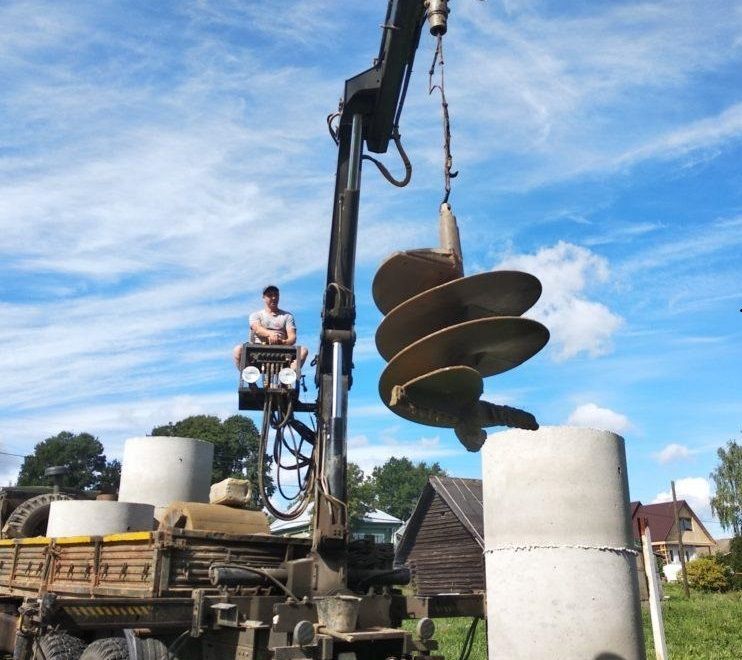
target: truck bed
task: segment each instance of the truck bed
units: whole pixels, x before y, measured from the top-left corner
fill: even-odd
[[[236,535],[211,532],[174,529],[165,531],[123,533],[99,537],[86,536],[59,538],[41,537],[0,541],[0,596],[22,597],[51,591],[59,596],[127,597],[142,598],[188,597],[194,588],[209,587],[208,568],[214,562],[241,563],[257,567],[278,567],[284,560],[304,558],[310,552],[310,540],[266,535]]]

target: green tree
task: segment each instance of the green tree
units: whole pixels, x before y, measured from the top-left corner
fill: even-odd
[[[235,415],[221,421],[218,417],[209,415],[198,415],[188,417],[177,422],[153,428],[151,436],[169,436],[197,438],[214,444],[214,459],[211,480],[215,483],[229,477],[234,477],[249,480],[252,486],[252,503],[256,506],[262,506],[262,500],[258,492],[258,473],[260,437],[254,422],[245,416]],[[271,460],[266,454],[264,462],[264,483],[269,496],[274,492],[273,480],[269,472]]]
[[[437,462],[429,466],[424,462],[413,464],[409,459],[392,457],[384,465],[374,468],[371,478],[376,508],[395,516],[404,521],[409,518],[430,476],[446,476],[446,473]]]
[[[374,508],[374,501],[375,497],[372,480],[368,478],[357,464],[350,462],[347,465],[347,485],[348,507],[348,517],[351,525],[359,521],[370,511]]]
[[[50,437],[35,446],[33,454],[25,457],[18,476],[18,486],[39,485],[49,483],[48,478],[44,476],[45,469],[52,466],[67,466],[70,472],[63,477],[62,483],[64,487],[81,490],[90,489],[117,489],[120,475],[120,465],[117,461],[107,462],[103,446],[97,438],[88,433],[75,434],[65,431]]]
[[[121,462],[115,459],[106,463],[106,465],[100,474],[98,488],[105,493],[117,493],[119,488],[121,473]]]
[[[742,535],[742,447],[735,442],[730,440],[725,448],[719,448],[717,454],[720,462],[716,469],[711,473],[710,478],[714,481],[716,493],[711,499],[711,509],[718,517],[721,527],[725,530],[732,529],[735,537]]]
[[[716,559],[728,567],[732,574],[731,583],[732,588],[737,589],[742,589],[742,536],[736,536],[730,540],[729,552],[723,555],[717,552]]]

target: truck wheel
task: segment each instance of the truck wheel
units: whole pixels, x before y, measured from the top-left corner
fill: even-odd
[[[129,660],[130,657],[127,643],[125,639],[120,637],[110,637],[96,640],[87,647],[81,656],[79,660]]]
[[[52,632],[44,635],[38,640],[35,651],[34,658],[42,658],[45,660],[80,660],[82,654],[85,649],[85,644],[82,640],[67,633],[61,632]]]
[[[3,538],[18,538],[38,536],[42,536],[46,533],[50,504],[55,501],[74,499],[63,493],[47,493],[30,498],[19,505],[9,516],[2,530]]]
[[[138,660],[178,660],[175,656],[169,654],[167,645],[155,638],[139,638],[137,641]]]

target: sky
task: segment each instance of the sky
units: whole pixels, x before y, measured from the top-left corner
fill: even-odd
[[[235,415],[237,374],[231,362],[231,347],[246,338],[248,314],[262,306],[260,291],[270,282],[282,287],[281,305],[296,315],[300,341],[316,353],[329,240],[336,151],[324,121],[336,108],[345,80],[369,67],[378,51],[386,2],[187,0],[152,2],[7,0],[0,5],[0,231],[0,376],[0,481],[10,483],[35,444],[64,430],[96,434],[110,459],[121,458],[124,440],[193,414]],[[742,276],[742,5],[729,2],[610,2],[516,0],[452,1],[444,59],[455,171],[450,202],[459,222],[466,275],[497,269],[521,269],[540,277],[544,295],[526,315],[547,325],[552,337],[545,350],[516,369],[485,381],[485,399],[527,409],[543,424],[591,426],[617,432],[626,439],[631,498],[646,503],[668,500],[671,480],[714,535],[723,536],[708,507],[717,448],[741,436],[742,398],[738,384],[742,362]],[[363,169],[356,279],[358,314],[354,382],[349,401],[349,457],[367,472],[393,456],[440,463],[452,476],[480,477],[481,456],[464,451],[451,430],[409,424],[383,407],[376,390],[383,362],[376,352],[373,335],[382,317],[371,300],[370,283],[381,261],[393,251],[437,246],[437,212],[443,194],[441,101],[428,93],[427,72],[435,46],[424,33],[399,131],[414,167],[411,185],[394,189],[368,163]],[[397,176],[404,170],[392,149],[382,159]]]

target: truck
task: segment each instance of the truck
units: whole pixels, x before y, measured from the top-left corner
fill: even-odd
[[[241,357],[238,408],[263,412],[260,454],[283,451],[299,475],[302,492],[289,511],[273,506],[261,485],[264,502],[276,517],[290,519],[312,506],[312,533],[309,539],[271,536],[264,511],[243,511],[242,520],[226,531],[210,527],[208,509],[162,521],[158,529],[109,535],[50,538],[38,536],[0,540],[0,647],[18,660],[123,660],[127,659],[360,660],[444,660],[437,652],[434,618],[456,616],[483,617],[484,601],[482,594],[417,597],[409,592],[410,571],[394,564],[392,547],[367,540],[351,541],[348,530],[346,431],[348,392],[352,384],[355,313],[354,273],[362,162],[365,150],[383,155],[392,141],[409,167],[400,143],[399,122],[418,44],[425,23],[440,46],[449,15],[447,0],[388,0],[379,53],[370,68],[347,80],[340,106],[329,123],[338,151],[327,274],[315,377],[317,401],[300,400],[301,363],[294,347],[244,343]],[[464,277],[455,217],[445,203],[441,208],[441,249],[397,253],[384,264],[373,286],[381,311],[408,308],[420,293],[456,278],[456,316],[436,315],[457,327],[421,341],[406,312],[389,311],[401,322],[386,334],[385,347],[413,342],[423,351],[407,361],[394,358],[382,377],[381,398],[396,413],[414,421],[453,428],[467,450],[481,447],[483,426],[501,424],[537,428],[536,420],[527,413],[479,401],[482,377],[512,368],[540,349],[549,335],[539,324],[519,318],[509,307],[527,308],[541,292],[537,279],[520,274],[518,294],[508,297],[510,307],[494,304]],[[416,619],[417,626],[401,627],[405,619]],[[287,442],[287,433],[297,434],[297,441]],[[313,423],[303,423],[298,415],[307,415]],[[476,294],[476,305],[466,300]]]

